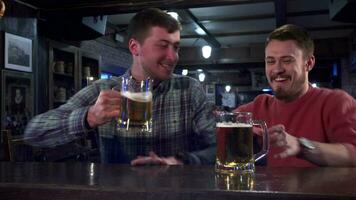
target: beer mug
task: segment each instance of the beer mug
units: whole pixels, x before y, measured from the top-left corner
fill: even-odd
[[[148,79],[140,81],[136,81],[133,77],[121,77],[121,87],[119,90],[121,94],[121,111],[120,115],[118,119],[117,130],[123,130],[136,129],[140,131],[147,132],[152,132],[152,80]]]
[[[215,183],[217,188],[223,190],[254,190],[255,184],[255,174],[253,173],[240,173],[242,174],[232,173],[226,174],[220,173],[216,173],[215,176]]]
[[[267,128],[265,122],[252,119],[252,113],[246,112],[218,112],[216,116],[217,120],[216,126],[217,128],[217,145],[216,164],[215,168],[217,173],[253,173],[255,170],[255,162],[267,155],[269,147]],[[253,151],[253,126],[257,125],[261,127],[263,131],[262,137],[263,139],[261,151],[256,154]]]

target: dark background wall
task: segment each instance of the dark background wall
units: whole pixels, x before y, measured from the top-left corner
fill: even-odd
[[[6,7],[6,13],[4,17],[0,19],[0,29],[1,33],[0,46],[0,69],[4,71],[4,38],[5,32],[13,34],[31,39],[33,42],[32,46],[33,48],[33,54],[32,65],[33,67],[32,72],[30,72],[34,79],[34,87],[36,87],[37,82],[35,74],[38,74],[38,68],[36,67],[38,64],[38,55],[37,57],[38,49],[38,42],[37,23],[37,19],[33,18],[34,11],[25,7],[16,5],[11,1],[5,1]],[[38,96],[36,92],[34,96],[34,100],[36,103]],[[35,104],[34,111],[36,112],[37,108]]]

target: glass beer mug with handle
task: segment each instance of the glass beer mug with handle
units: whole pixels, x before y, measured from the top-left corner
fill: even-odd
[[[120,115],[118,119],[117,130],[123,130],[136,129],[145,132],[152,132],[152,81],[150,78],[140,81],[135,80],[132,76],[128,77],[121,77],[121,81],[120,88],[113,88],[121,92],[121,111]]]
[[[255,162],[267,155],[269,149],[269,145],[267,127],[264,121],[253,120],[251,112],[220,112],[216,114],[217,121],[216,125],[217,135],[217,144],[216,167],[216,172],[221,173],[253,173],[255,170]],[[261,151],[255,154],[253,152],[253,127],[257,125],[260,126],[262,130],[262,138],[263,138]]]

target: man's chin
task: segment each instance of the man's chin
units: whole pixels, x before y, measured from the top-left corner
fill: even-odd
[[[274,95],[278,100],[286,102],[290,102],[294,100],[293,94],[292,96],[291,93],[288,92],[283,90],[284,91],[280,90],[276,90],[278,91],[274,91]]]
[[[278,88],[273,89],[274,94],[277,99],[283,99],[287,97],[288,96],[287,92],[282,89],[283,88],[278,87]]]

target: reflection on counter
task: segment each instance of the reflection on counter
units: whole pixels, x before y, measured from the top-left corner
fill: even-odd
[[[215,178],[215,183],[217,188],[223,190],[254,190],[255,180],[255,174],[253,173],[236,173],[222,174],[216,173]]]

